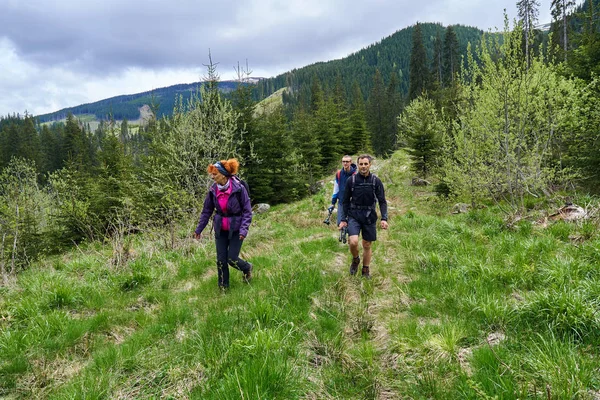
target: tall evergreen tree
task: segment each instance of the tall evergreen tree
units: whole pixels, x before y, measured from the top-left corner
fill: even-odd
[[[278,107],[270,113],[265,113],[258,121],[258,128],[262,133],[260,143],[259,141],[261,169],[261,181],[258,187],[251,188],[255,195],[255,200],[259,202],[280,203],[287,202],[297,199],[301,193],[304,180],[303,176],[300,172],[300,159],[294,148],[292,138],[288,131],[285,115],[281,107]]]
[[[386,140],[384,139],[386,132],[386,128],[388,121],[386,117],[387,103],[386,92],[381,74],[378,69],[377,69],[373,78],[373,87],[369,97],[367,109],[367,124],[372,136],[372,145],[375,155],[383,155],[389,150],[386,146]]]
[[[71,113],[69,113],[66,120],[63,143],[63,161],[71,161],[81,169],[88,169],[89,165],[89,148],[84,131],[81,129],[77,120]]]
[[[598,22],[593,0],[587,0],[588,7],[583,17],[583,30],[581,34],[577,36],[577,48],[573,51],[573,55],[569,61],[569,66],[575,75],[587,81],[591,80],[593,76],[600,76],[600,33],[598,29]]]
[[[564,61],[567,61],[567,56],[569,49],[568,33],[569,29],[568,18],[570,12],[575,5],[575,0],[552,0],[551,5],[551,14],[553,19],[551,28],[552,34],[552,43],[555,45],[559,45],[562,50]]]
[[[407,143],[408,152],[412,160],[412,169],[420,176],[426,178],[436,166],[438,154],[441,148],[441,139],[444,132],[444,125],[432,100],[425,97],[421,97],[414,100],[407,108],[400,118],[399,123],[400,134],[404,139],[402,141]]]
[[[324,169],[332,168],[339,160],[341,149],[340,126],[338,122],[337,108],[331,95],[322,103],[321,107],[316,110],[314,114],[312,127],[315,136],[319,138],[321,143],[321,164]]]
[[[321,149],[322,143],[321,138],[317,135],[316,131],[313,127],[314,119],[311,114],[302,107],[298,107],[295,111],[292,119],[290,128],[294,146],[298,153],[301,165],[306,166],[306,175],[309,185],[313,185],[318,179],[321,179],[323,173]]]
[[[389,154],[395,150],[398,132],[398,126],[397,119],[402,110],[402,103],[398,88],[399,83],[396,73],[392,72],[390,77],[390,81],[386,91],[386,115],[387,125],[383,139],[386,142],[381,146],[388,149],[384,153]]]
[[[434,40],[433,56],[431,66],[431,84],[433,90],[437,90],[442,87],[443,83],[443,48],[443,44],[439,31]]]
[[[261,172],[256,160],[255,149],[255,143],[258,136],[255,119],[255,113],[256,103],[253,98],[252,93],[255,85],[250,83],[250,78],[251,72],[247,65],[244,70],[238,63],[237,72],[237,85],[235,90],[232,94],[232,102],[233,108],[238,114],[236,134],[236,145],[239,149],[241,168],[242,173],[245,179],[252,188],[254,185],[254,181]],[[253,190],[250,196],[253,196]]]
[[[408,100],[410,101],[416,98],[429,89],[429,76],[427,56],[422,36],[421,26],[418,22],[413,29],[413,36],[411,56],[410,60],[409,83]]]
[[[367,126],[365,105],[363,95],[361,91],[360,86],[355,79],[352,86],[352,103],[350,113],[350,133],[351,139],[350,141],[351,147],[348,153],[353,154],[372,153],[371,140],[371,136]]]
[[[443,67],[444,87],[451,86],[457,78],[457,75],[459,71],[460,64],[459,43],[454,28],[451,26],[447,26],[444,37],[443,56]]]
[[[333,135],[337,136],[339,144],[339,149],[340,155],[346,154],[352,146],[351,143],[352,139],[350,135],[350,128],[349,123],[347,97],[342,82],[341,76],[338,72],[332,98],[334,114],[333,123]]]
[[[315,113],[318,109],[322,107],[324,103],[324,95],[323,91],[322,86],[318,77],[315,72],[311,83],[311,87],[310,108],[311,112]]]
[[[519,0],[517,3],[518,16],[524,33],[525,56],[528,67],[530,64],[530,50],[532,45],[535,26],[538,19],[540,4],[538,0]]]

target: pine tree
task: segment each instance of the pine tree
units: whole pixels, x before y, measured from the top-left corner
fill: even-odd
[[[443,49],[444,49],[442,40],[439,32],[438,32],[434,41],[433,56],[431,66],[431,82],[432,90],[436,91],[442,87],[443,83],[443,58],[444,54]]]
[[[372,142],[371,144],[374,151],[375,155],[379,156],[383,155],[390,149],[386,147],[386,139],[385,139],[387,123],[387,103],[386,92],[382,78],[378,69],[377,69],[373,78],[373,87],[369,97],[367,109],[367,126],[371,133]]]
[[[235,135],[235,147],[239,148],[241,170],[241,174],[251,187],[255,186],[254,182],[260,174],[260,169],[256,159],[256,151],[255,146],[258,135],[255,118],[255,113],[256,103],[253,99],[252,94],[255,85],[250,83],[251,72],[246,64],[245,70],[238,65],[237,72],[237,85],[235,90],[232,94],[232,101],[233,109],[239,116],[237,120],[237,127]],[[251,194],[253,198],[254,189]]]
[[[421,29],[421,26],[418,22],[413,29],[413,42],[410,61],[409,82],[408,100],[410,101],[416,98],[429,89],[429,78],[427,57],[423,41]]]
[[[600,34],[597,23],[597,16],[595,15],[594,0],[588,0],[587,5],[587,11],[583,17],[584,21],[582,33],[576,37],[577,41],[577,48],[573,51],[573,55],[569,60],[569,65],[571,69],[576,76],[590,82],[594,76],[600,76]]]
[[[348,153],[350,147],[352,147],[351,143],[352,139],[350,135],[350,128],[349,123],[347,98],[342,83],[341,76],[338,72],[332,98],[334,111],[333,126],[333,133],[338,139],[339,147],[338,151],[340,155]]]
[[[304,108],[300,107],[295,110],[291,123],[291,136],[293,140],[294,146],[298,153],[301,165],[306,166],[306,175],[309,186],[314,185],[317,180],[321,179],[323,173],[321,152],[322,142],[321,138],[317,136],[316,132],[312,125],[314,124],[314,118]]]
[[[460,62],[459,45],[457,37],[454,29],[452,26],[448,26],[445,31],[443,51],[443,67],[444,87],[452,86],[456,79],[459,71]]]
[[[358,83],[355,79],[352,86],[352,103],[350,113],[350,124],[351,146],[348,152],[350,154],[359,154],[370,153],[372,152],[371,141],[371,135],[367,127],[365,105],[362,92]]]
[[[569,29],[568,18],[570,12],[575,5],[575,0],[552,0],[551,5],[551,14],[553,18],[551,29],[552,33],[552,42],[556,45],[560,45],[565,62],[568,58],[567,56],[569,48],[568,37]]]
[[[66,120],[63,143],[63,161],[71,161],[81,169],[84,170],[88,170],[90,165],[89,152],[89,146],[84,132],[80,127],[78,122],[74,116],[70,113],[69,113]]]
[[[311,91],[310,103],[310,108],[311,112],[316,113],[317,110],[323,106],[324,102],[324,95],[322,87],[318,77],[315,73],[312,80],[310,93]]]
[[[445,129],[444,124],[437,111],[433,101],[425,97],[419,97],[410,104],[399,119],[399,131],[403,139],[402,141],[407,143],[408,152],[412,160],[412,168],[421,177],[426,178],[436,166],[438,161],[437,158],[441,148],[441,139]]]
[[[398,79],[396,73],[392,71],[386,93],[386,112],[387,126],[385,132],[384,138],[385,143],[381,146],[388,149],[384,153],[389,155],[396,149],[396,145],[398,132],[398,123],[397,119],[402,111],[402,103],[398,89]]]
[[[256,202],[283,203],[297,199],[301,193],[304,179],[300,169],[300,158],[294,148],[292,138],[288,131],[284,112],[280,106],[270,113],[265,113],[258,121],[258,128],[262,134],[258,147],[260,151],[261,174],[260,179],[252,189]]]
[[[337,109],[332,97],[330,95],[313,114],[313,122],[312,126],[314,134],[321,141],[321,166],[326,169],[331,168],[338,163],[341,152],[340,126],[338,122]]]
[[[525,58],[529,67],[530,62],[530,50],[533,40],[534,29],[539,15],[539,8],[540,4],[538,0],[519,0],[517,3],[518,16],[524,33],[525,53]]]

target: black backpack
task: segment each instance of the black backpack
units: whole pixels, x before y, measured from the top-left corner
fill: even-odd
[[[244,180],[239,177],[240,176],[234,175],[233,174],[233,178],[235,178],[245,189],[248,195],[249,198],[250,196],[250,192],[248,183]]]
[[[355,205],[355,208],[363,209],[368,208],[376,209],[377,200],[376,191],[376,179],[378,179],[376,175],[372,173],[370,173],[371,177],[371,184],[373,191],[374,202],[371,206],[365,207],[358,206],[357,208]],[[351,183],[350,188],[352,194],[354,191],[355,184],[356,174],[353,174],[351,178]]]

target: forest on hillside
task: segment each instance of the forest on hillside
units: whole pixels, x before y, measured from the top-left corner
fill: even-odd
[[[372,153],[381,159],[404,147],[412,157],[415,175],[431,181],[440,195],[474,204],[502,201],[508,214],[524,213],[534,200],[559,191],[594,190],[599,180],[600,152],[598,144],[600,120],[600,33],[594,2],[575,10],[570,2],[556,2],[550,38],[535,29],[536,2],[522,1],[517,26],[507,22],[504,33],[486,34],[462,27],[423,23],[341,60],[310,66],[252,86],[248,71],[241,71],[240,84],[226,96],[220,88],[216,65],[208,65],[208,81],[186,101],[176,97],[172,114],[160,117],[156,112],[147,125],[133,131],[126,120],[109,119],[93,130],[70,113],[65,123],[41,124],[33,115],[0,117],[0,196],[1,268],[5,279],[43,255],[57,252],[84,240],[96,240],[138,231],[149,225],[167,226],[195,212],[210,183],[205,168],[216,160],[237,157],[242,164],[241,173],[250,185],[252,202],[285,203],[304,197],[317,190],[323,177],[334,170],[343,154]],[[288,87],[282,106],[269,113],[257,113],[256,91],[271,92],[281,86]],[[399,54],[409,54],[408,61],[399,63]]]
[[[296,91],[303,87],[309,87],[314,75],[318,76],[325,88],[332,88],[335,84],[336,76],[341,75],[345,92],[349,94],[354,80],[358,82],[365,100],[372,87],[372,78],[377,68],[386,78],[394,71],[398,77],[399,82],[398,89],[401,95],[406,95],[408,88],[408,70],[413,26],[403,29],[381,40],[342,59],[319,63],[296,69],[275,77],[266,79],[253,77],[252,82],[259,81],[253,86],[252,95],[254,100],[260,101],[280,89],[288,87]],[[139,108],[146,104],[154,109],[157,118],[171,115],[177,101],[188,102],[192,94],[197,94],[201,81],[196,83],[175,85],[142,93],[119,96],[91,103],[68,108],[42,115],[36,116],[40,123],[46,123],[64,120],[70,112],[77,117],[89,115],[98,120],[138,120],[140,113]],[[454,29],[458,40],[459,53],[464,56],[469,43],[475,44],[479,42],[483,32],[477,28],[454,25]],[[421,25],[426,50],[431,58],[434,50],[434,41],[442,39],[445,29],[441,24],[426,23]],[[231,94],[240,83],[235,81],[219,81],[219,87],[225,98],[231,99]]]

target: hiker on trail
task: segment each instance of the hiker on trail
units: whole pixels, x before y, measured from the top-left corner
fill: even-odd
[[[244,282],[250,282],[252,274],[252,264],[240,258],[239,255],[243,241],[247,236],[252,217],[251,203],[247,190],[236,175],[239,168],[239,161],[235,159],[222,160],[208,166],[207,171],[214,182],[209,189],[205,199],[199,221],[194,234],[195,239],[200,239],[203,231],[214,211],[213,227],[215,232],[216,252],[218,275],[218,284],[221,289],[227,289],[229,285],[229,265],[243,272]]]
[[[356,164],[352,163],[352,158],[348,155],[344,155],[342,158],[342,164],[343,168],[337,171],[335,178],[333,193],[331,201],[331,206],[327,209],[331,212],[339,200],[337,215],[337,226],[340,224],[343,212],[343,202],[346,184],[347,179],[357,172],[357,168]]]
[[[372,157],[367,154],[359,155],[357,160],[358,168],[358,173],[347,179],[343,201],[343,214],[339,229],[347,227],[349,247],[353,258],[350,268],[350,275],[356,275],[360,261],[358,245],[358,235],[362,232],[363,261],[362,276],[370,279],[370,272],[369,268],[372,255],[371,243],[376,240],[376,224],[377,220],[376,203],[379,202],[381,217],[380,227],[384,230],[388,228],[388,214],[383,184],[379,178],[370,172]]]

